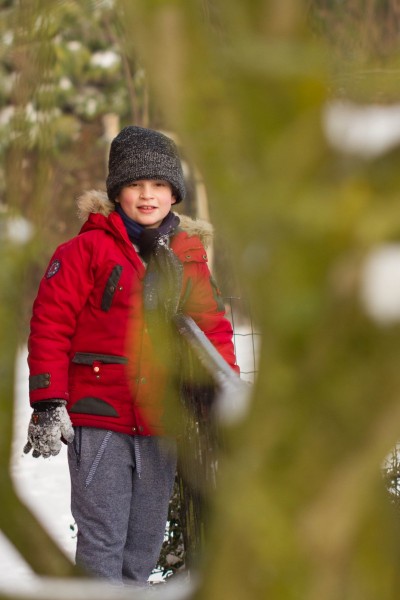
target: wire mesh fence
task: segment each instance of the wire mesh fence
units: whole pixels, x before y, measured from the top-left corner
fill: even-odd
[[[396,444],[396,445],[385,459],[382,468],[385,485],[390,495],[391,500],[398,510],[400,507],[400,442]]]
[[[224,298],[227,315],[232,324],[233,330],[233,338],[237,362],[240,368],[240,376],[243,380],[254,383],[258,369],[258,363],[261,338],[253,319],[249,305],[243,298],[234,296],[228,296]]]

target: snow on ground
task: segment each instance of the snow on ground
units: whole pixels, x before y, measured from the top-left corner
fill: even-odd
[[[40,458],[36,459],[30,454],[25,456],[22,450],[26,442],[26,434],[31,412],[28,399],[28,371],[25,348],[18,355],[16,370],[14,438],[11,472],[17,492],[21,498],[45,527],[63,551],[73,560],[75,550],[75,533],[70,527],[75,523],[70,511],[70,488],[66,447],[64,446],[58,456],[46,459]],[[0,592],[17,588],[21,590],[38,580],[36,576],[0,531]],[[236,329],[235,341],[238,363],[244,373],[242,377],[247,381],[254,381],[253,340],[257,346],[258,338],[251,336],[249,326],[242,325]]]

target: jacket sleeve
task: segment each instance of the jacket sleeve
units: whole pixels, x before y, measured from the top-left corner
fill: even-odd
[[[236,361],[233,342],[233,332],[231,324],[225,315],[225,309],[222,297],[213,279],[206,263],[207,262],[193,262],[185,264],[185,285],[183,311],[191,317],[201,329],[230,366],[238,373],[240,371]]]
[[[92,259],[92,244],[84,243],[83,236],[78,236],[57,248],[41,281],[37,296],[34,302],[28,342],[29,387],[31,404],[37,401],[57,398],[68,400],[68,370],[72,336],[75,332],[77,317],[85,304],[93,286]]]

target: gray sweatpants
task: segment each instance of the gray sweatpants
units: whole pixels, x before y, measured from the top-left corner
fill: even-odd
[[[175,442],[169,438],[160,437],[134,436],[88,427],[76,427],[74,443],[69,444],[68,454],[71,482],[71,509],[78,528],[76,562],[94,576],[102,577],[116,584],[132,582],[145,583],[157,562],[163,540],[176,469],[176,451]]]

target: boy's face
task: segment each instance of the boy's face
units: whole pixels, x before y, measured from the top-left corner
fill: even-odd
[[[152,180],[143,179],[134,181],[121,189],[116,201],[120,203],[123,210],[129,217],[144,227],[149,228],[154,228],[158,227],[169,212],[172,206],[176,201],[171,184],[164,180]]]

